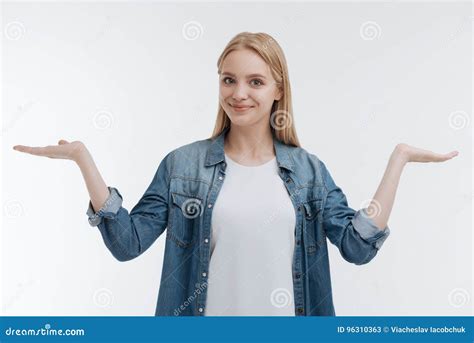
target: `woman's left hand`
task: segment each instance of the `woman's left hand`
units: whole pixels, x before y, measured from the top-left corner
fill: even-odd
[[[437,153],[427,150],[422,149],[402,143],[401,143],[396,146],[395,151],[405,162],[443,162],[453,158],[458,155],[459,151],[452,151],[448,153],[444,154]]]

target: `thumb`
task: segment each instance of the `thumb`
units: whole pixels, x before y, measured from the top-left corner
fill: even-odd
[[[59,140],[58,144],[61,145],[70,143],[67,141],[62,139],[60,140]]]

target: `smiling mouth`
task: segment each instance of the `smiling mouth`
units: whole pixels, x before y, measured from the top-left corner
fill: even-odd
[[[255,106],[235,106],[231,105],[231,106],[235,111],[242,112],[250,109],[254,107]]]

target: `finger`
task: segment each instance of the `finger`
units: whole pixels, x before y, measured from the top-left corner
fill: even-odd
[[[61,145],[65,144],[69,144],[69,142],[65,140],[61,139],[62,140],[59,140],[58,144]]]
[[[15,145],[13,148],[14,150],[22,152],[29,152],[29,151],[31,148],[32,147],[21,145]]]
[[[451,158],[455,157],[459,155],[459,152],[457,151],[453,151],[448,154],[450,157]]]
[[[46,156],[48,151],[46,148],[42,147],[34,147],[28,146],[18,145],[14,147],[15,150],[26,153],[34,155],[42,156]]]
[[[452,152],[445,154],[435,154],[435,162],[442,162],[453,158],[459,154],[459,152],[457,151],[452,151]]]
[[[453,151],[445,155],[446,157],[446,159],[450,159],[455,157],[460,153],[457,151]]]

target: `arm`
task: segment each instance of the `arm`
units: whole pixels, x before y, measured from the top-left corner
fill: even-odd
[[[327,168],[323,162],[319,160],[319,166],[325,190],[322,212],[322,222],[323,228],[330,242],[336,246],[345,260],[352,263],[359,265],[367,263],[373,259],[390,233],[390,230],[388,226],[381,230],[376,226],[374,222],[364,211],[364,209],[356,210],[348,206],[347,199],[341,188],[337,186]]]
[[[389,160],[386,170],[373,198],[370,203],[366,211],[369,217],[371,217],[378,228],[382,229],[386,227],[393,205],[401,174],[405,165],[409,162],[442,162],[457,156],[457,150],[447,154],[438,154],[430,151],[417,148],[404,144],[398,144],[392,153]]]
[[[83,144],[75,160],[81,172],[88,191],[90,197],[93,210],[98,211],[105,203],[110,194],[109,190],[104,181],[91,155],[87,149]]]
[[[129,213],[122,205],[122,197],[116,188],[109,187],[110,192],[104,204],[98,211],[94,213],[91,199],[87,212],[91,226],[98,226],[105,244],[117,260],[122,261],[127,261],[136,258],[148,249],[159,236],[163,233],[167,226],[168,220],[168,201],[172,153],[168,153],[160,164],[149,186],[139,201]]]
[[[391,156],[387,168],[379,186],[367,209],[363,208],[356,211],[348,206],[347,200],[341,189],[336,185],[324,163],[320,161],[320,168],[325,188],[327,192],[324,203],[323,214],[323,226],[330,241],[337,246],[344,259],[357,265],[367,263],[373,259],[390,233],[387,223],[393,204],[397,187],[403,167],[409,162],[442,162],[454,157],[458,154],[457,150],[447,154],[438,154],[403,144],[398,144]]]
[[[93,205],[95,209],[101,208],[109,195],[109,191],[90,154],[85,145],[80,141],[69,142],[62,139],[58,141],[58,145],[51,145],[43,147],[36,147],[21,145],[15,145],[12,149],[25,153],[38,156],[47,157],[53,159],[59,159],[72,160],[79,166],[85,181]]]
[[[166,228],[168,220],[168,199],[170,176],[172,161],[172,152],[167,155],[160,164],[150,185],[142,197],[130,213],[122,206],[122,197],[116,188],[107,187],[93,160],[91,155],[83,143],[79,141],[69,142],[65,140],[60,140],[57,145],[51,145],[43,147],[36,147],[21,145],[15,145],[13,149],[24,153],[56,159],[63,159],[72,160],[78,164],[87,187],[90,197],[88,212],[90,226],[98,226],[107,247],[118,261],[126,261],[141,255],[157,239]]]

